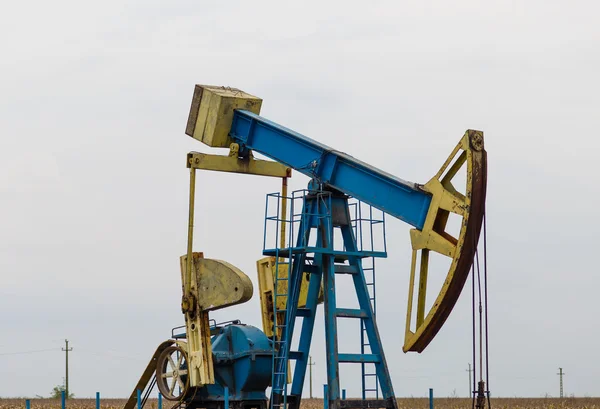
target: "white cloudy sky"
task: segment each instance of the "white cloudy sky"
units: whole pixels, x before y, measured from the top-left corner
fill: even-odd
[[[47,395],[64,374],[63,339],[71,340],[71,390],[81,398],[99,391],[105,396],[128,396],[155,347],[170,335],[171,327],[182,324],[178,257],[185,252],[187,205],[186,152],[209,149],[183,134],[194,83],[236,86],[264,99],[262,115],[404,178],[422,183],[432,176],[467,128],[484,130],[489,156],[488,223],[489,230],[491,389],[494,396],[558,395],[558,367],[564,367],[566,394],[599,396],[597,276],[597,208],[600,196],[596,164],[600,101],[600,8],[594,1],[479,1],[282,2],[115,1],[92,2],[60,1],[3,2],[0,17],[0,127],[0,329],[0,396]],[[440,334],[421,356],[401,353],[409,267],[408,225],[392,220],[388,224],[388,258],[378,264],[379,325],[397,396],[424,396],[431,386],[439,396],[466,395],[471,352],[470,297],[466,291]],[[200,175],[195,249],[237,265],[255,281],[255,260],[261,256],[264,194],[278,190],[277,180],[208,173]],[[260,327],[258,299],[214,314],[217,321],[236,318]],[[317,326],[313,350],[316,392],[326,380],[322,326]],[[345,369],[342,381],[350,396],[358,396],[360,383],[354,371]],[[358,342],[358,329],[341,326],[342,348]],[[304,188],[308,179],[296,174],[291,187]]]

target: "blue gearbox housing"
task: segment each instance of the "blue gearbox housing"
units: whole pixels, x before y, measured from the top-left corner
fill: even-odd
[[[224,387],[227,386],[229,391],[229,400],[231,408],[246,409],[254,408],[261,409],[266,409],[267,405],[266,388],[271,384],[272,360],[273,352],[272,343],[262,331],[253,326],[241,324],[232,324],[215,328],[217,333],[211,337],[215,381],[214,385],[206,385],[193,392],[193,405],[204,408],[222,408],[224,401]]]

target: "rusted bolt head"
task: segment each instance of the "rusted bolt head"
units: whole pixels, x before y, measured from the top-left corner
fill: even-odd
[[[184,296],[183,295],[181,304],[182,312],[185,313],[193,313],[195,308],[195,301],[194,297],[190,296]]]
[[[469,130],[469,137],[471,146],[475,151],[479,151],[483,150],[484,144],[483,134],[481,131]]]

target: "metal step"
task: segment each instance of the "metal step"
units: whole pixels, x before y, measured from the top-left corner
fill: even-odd
[[[359,272],[358,268],[356,266],[346,265],[335,265],[335,273],[338,274],[358,274]]]
[[[263,250],[263,255],[268,256],[272,256],[282,258],[289,258],[292,253],[292,257],[298,254],[305,253],[317,253],[333,255],[336,262],[341,263],[353,257],[365,258],[370,257],[379,257],[386,258],[388,253],[379,251],[359,251],[351,252],[336,250],[331,250],[315,247],[301,247],[303,248],[281,249],[267,249]]]
[[[380,363],[380,356],[375,354],[344,354],[340,353],[338,356],[338,361],[341,363]]]
[[[297,310],[297,314],[296,312],[297,317],[306,317],[310,316],[311,310],[303,307],[298,307]]]
[[[335,314],[337,317],[352,318],[367,318],[367,313],[363,310],[359,309],[338,308],[335,310]]]

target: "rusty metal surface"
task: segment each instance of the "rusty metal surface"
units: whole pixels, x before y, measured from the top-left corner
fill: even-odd
[[[189,152],[187,159],[187,164],[188,168],[192,168],[204,170],[256,175],[282,178],[291,177],[291,169],[276,162],[257,159],[250,157],[244,158],[240,158],[233,156],[216,155],[194,152]]]
[[[159,355],[156,366],[156,384],[161,394],[168,400],[177,401],[184,397],[188,391],[189,387],[188,364],[187,354],[185,350],[177,344],[166,348]],[[172,359],[174,354],[176,355],[177,360]]]
[[[433,307],[423,328],[418,328],[418,334],[405,346],[404,351],[422,352],[434,338],[445,322],[455,305],[461,293],[469,274],[474,258],[478,243],[485,210],[485,205],[487,181],[487,154],[483,145],[483,136],[481,132],[468,130],[468,136],[471,173],[470,178],[470,186],[466,189],[470,194],[470,205],[467,214],[466,226],[463,237],[458,241],[463,246],[457,246],[458,252],[456,256],[454,270],[449,281],[445,285],[445,292],[440,302]]]
[[[163,351],[175,344],[175,340],[167,340],[160,344],[155,352],[135,387],[132,393],[126,403],[123,409],[135,409],[137,402],[137,390],[144,391],[153,374],[154,374],[157,366],[157,362],[158,358]]]
[[[192,280],[196,280],[195,285],[196,290],[191,294],[194,300],[197,304],[197,308],[204,311],[213,311],[246,302],[252,297],[253,291],[253,286],[251,281],[248,276],[239,269],[231,264],[221,260],[204,258],[202,253],[193,253]],[[182,269],[187,267],[187,255],[181,256],[181,263]]]

